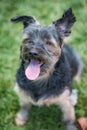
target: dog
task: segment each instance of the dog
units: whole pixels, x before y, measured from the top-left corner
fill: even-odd
[[[63,113],[63,120],[65,123],[65,129],[68,130],[77,130],[76,126],[75,125],[75,116],[74,107],[77,102],[77,92],[74,88],[73,90],[71,84],[73,79],[80,80],[81,75],[83,68],[83,64],[81,59],[79,56],[71,46],[64,43],[64,39],[68,37],[70,35],[72,26],[76,22],[76,18],[73,13],[71,8],[69,8],[69,9],[65,11],[61,18],[54,21],[51,25],[47,26],[45,25],[41,25],[34,17],[30,16],[20,16],[12,18],[11,21],[16,23],[17,22],[22,22],[24,26],[23,33],[22,44],[20,48],[20,65],[17,71],[16,75],[16,79],[15,90],[19,98],[20,105],[20,109],[15,118],[15,123],[19,126],[23,126],[28,120],[28,112],[30,109],[32,105],[40,106],[45,105],[49,106],[53,104],[58,105]]]

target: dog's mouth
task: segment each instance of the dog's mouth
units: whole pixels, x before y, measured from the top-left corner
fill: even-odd
[[[25,74],[28,79],[30,80],[34,80],[38,78],[40,74],[41,68],[41,67],[43,64],[41,60],[35,59],[31,59],[29,64],[25,70]]]

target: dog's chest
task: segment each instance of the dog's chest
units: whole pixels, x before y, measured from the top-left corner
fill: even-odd
[[[45,98],[44,96],[37,101],[35,101],[32,97],[19,87],[20,86],[16,83],[14,90],[15,90],[19,97],[21,104],[26,104],[30,103],[37,106],[47,105],[48,106],[53,104],[58,105],[59,104],[68,97],[69,93],[69,90],[66,90],[64,93],[57,96],[52,96],[54,95],[47,97],[49,98]]]

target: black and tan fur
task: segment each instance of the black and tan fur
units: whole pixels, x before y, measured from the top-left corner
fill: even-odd
[[[58,105],[59,105],[64,115],[64,119],[63,119],[66,124],[66,130],[75,130],[77,129],[74,124],[75,120],[74,105],[76,104],[77,98],[77,94],[76,90],[72,90],[71,83],[73,78],[76,77],[77,81],[78,79],[79,81],[83,66],[83,65],[81,60],[78,55],[74,50],[73,48],[68,45],[64,44],[64,40],[71,32],[71,28],[76,20],[71,8],[64,12],[63,17],[55,21],[50,25],[48,26],[39,24],[33,17],[29,16],[20,16],[10,19],[14,22],[22,22],[24,25],[23,35],[21,49],[20,58],[21,60],[19,68],[17,71],[16,77],[16,81],[15,90],[19,96],[20,104],[21,107],[15,118],[15,123],[20,126],[24,125],[28,119],[28,112],[31,107],[32,104],[38,106],[46,105],[48,106],[53,104]],[[41,70],[39,77],[35,80],[29,80],[25,75],[25,70],[32,58],[36,59],[40,62],[42,63]]]

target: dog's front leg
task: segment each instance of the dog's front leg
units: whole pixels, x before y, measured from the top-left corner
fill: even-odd
[[[66,125],[66,130],[77,130],[77,129],[74,123],[75,123],[75,117],[74,106],[71,101],[70,98],[70,94],[68,90],[67,90],[59,97],[58,104],[60,107],[63,113],[63,120]]]
[[[77,130],[77,129],[74,124],[75,122],[75,116],[74,107],[70,102],[69,100],[65,101],[64,103],[64,100],[61,104],[61,108],[63,113],[63,121],[65,122],[66,126],[66,130]]]
[[[15,90],[19,98],[20,108],[20,109],[16,115],[15,120],[16,125],[21,126],[22,126],[28,121],[29,111],[31,107],[31,103],[29,101],[31,100],[29,98],[24,91],[20,89],[19,85],[16,83],[15,86],[14,90]]]
[[[27,105],[21,106],[20,109],[16,115],[15,120],[16,125],[21,126],[22,126],[27,123],[29,114],[29,110],[30,108],[29,104]]]

